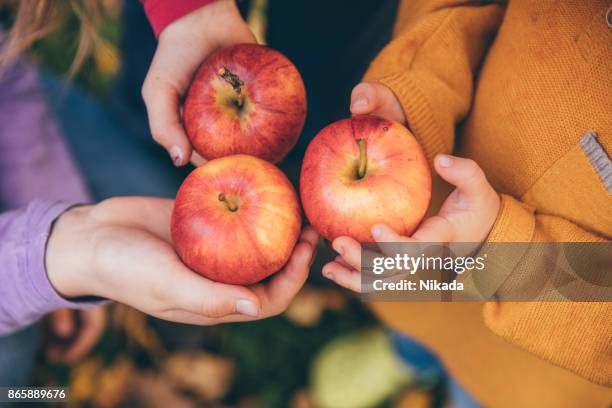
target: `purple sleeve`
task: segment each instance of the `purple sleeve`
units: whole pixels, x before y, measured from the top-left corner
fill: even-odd
[[[0,72],[0,336],[30,324],[50,311],[63,307],[76,308],[96,306],[96,302],[72,303],[57,294],[47,279],[44,262],[46,241],[53,221],[72,204],[90,202],[90,196],[62,136],[60,129],[51,112],[41,91],[36,71],[24,58],[20,58]],[[3,41],[0,27],[0,43]]]
[[[85,203],[91,200],[84,183],[65,143],[59,127],[48,106],[40,88],[36,70],[23,59],[19,58],[4,71],[0,70],[0,210],[19,208],[28,204],[32,199],[63,200]]]
[[[51,285],[47,277],[44,263],[46,242],[54,220],[72,205],[68,203],[34,200],[26,208],[0,213],[0,335],[4,335],[34,322],[44,315],[59,308],[85,308],[97,306],[99,302],[85,302],[73,303],[60,296]]]

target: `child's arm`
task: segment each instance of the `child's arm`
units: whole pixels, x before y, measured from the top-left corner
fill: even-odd
[[[53,221],[71,206],[66,203],[36,200],[23,209],[0,213],[0,337],[32,323],[45,314],[60,308],[83,309],[97,306],[100,302],[72,302],[60,296],[49,283],[44,266],[45,249],[48,235]]]
[[[539,213],[521,201],[508,195],[496,193],[476,163],[470,160],[440,155],[433,161],[436,172],[445,180],[456,187],[436,216],[426,219],[411,237],[402,237],[385,225],[373,226],[372,235],[379,242],[517,242],[521,243],[554,242],[608,242],[606,238],[582,228],[576,223],[565,218]],[[492,331],[514,344],[548,361],[569,369],[594,382],[608,385],[612,381],[609,326],[612,307],[609,302],[567,302],[554,303],[538,302],[491,302],[484,304],[484,322]],[[502,265],[486,272],[502,276],[521,277],[528,282],[535,282],[530,288],[544,281],[564,276],[563,271],[546,261],[547,257],[538,251],[543,247],[523,245],[530,251],[506,251],[514,257],[506,256]],[[342,286],[360,292],[361,246],[350,237],[339,237],[331,244],[341,256],[324,267],[323,274]],[[399,102],[388,88],[380,84],[359,84],[353,92],[351,106],[352,113],[371,113],[405,123]],[[582,255],[580,259],[573,259],[591,276],[606,276],[612,263],[612,254],[602,254],[598,258],[575,251],[563,256]],[[367,99],[367,104],[357,104],[359,97]],[[604,187],[597,178],[592,185]]]
[[[176,166],[186,165],[190,160],[198,165],[204,160],[194,151],[182,125],[180,111],[183,97],[198,67],[213,50],[240,43],[254,43],[255,38],[240,14],[235,0],[142,0],[146,13],[158,39],[158,43],[154,57],[142,87],[142,94],[147,110],[151,133],[155,141],[165,148]]]
[[[501,4],[493,2],[475,2],[452,0],[404,0],[401,4],[395,29],[394,40],[384,48],[370,66],[364,80],[368,82],[376,82],[386,85],[398,98],[410,128],[422,145],[431,164],[436,153],[452,153],[456,125],[463,120],[470,108],[473,91],[473,81],[482,59],[501,21],[504,10]]]
[[[159,318],[186,323],[204,325],[260,319],[281,313],[304,284],[316,248],[317,234],[310,226],[304,229],[287,264],[270,279],[265,282],[247,287],[223,284],[206,279],[185,267],[171,245],[170,232],[170,218],[173,204],[172,200],[143,197],[120,197],[106,200],[94,206],[85,206],[70,208],[68,204],[34,201],[27,208],[0,214],[0,336],[12,332],[33,322],[45,314],[62,307],[78,308],[87,307],[92,303],[68,301],[88,296],[95,296],[119,301]]]

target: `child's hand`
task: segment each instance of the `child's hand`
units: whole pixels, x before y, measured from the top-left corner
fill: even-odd
[[[61,309],[51,314],[49,318],[50,322],[50,328],[55,338],[47,348],[47,356],[52,361],[56,361],[60,360],[67,363],[72,364],[84,357],[97,343],[104,331],[107,319],[107,314],[105,306],[92,309],[76,311],[67,309]]]
[[[208,55],[217,49],[240,43],[255,43],[255,38],[242,18],[234,0],[217,0],[194,11],[171,23],[160,33],[156,51],[142,88],[142,94],[147,110],[151,133],[154,139],[167,150],[175,166],[182,166],[191,161],[198,165],[204,161],[197,153],[193,152],[188,138],[182,125],[181,112],[181,101],[190,84],[195,72]]]
[[[305,282],[319,235],[311,228],[305,228],[286,266],[265,283],[244,287],[213,282],[188,269],[180,260],[171,245],[170,220],[173,201],[164,199],[133,197],[107,199],[96,206],[76,207],[66,212],[56,221],[47,245],[46,263],[49,280],[58,292],[66,297],[93,295],[115,300],[162,319],[194,324],[208,325],[226,322],[252,320],[282,313]]]
[[[370,114],[399,122],[406,126],[406,117],[399,101],[393,92],[387,86],[377,83],[372,83],[362,82],[354,87],[352,91],[350,110],[353,115]]]
[[[434,162],[436,172],[445,180],[456,187],[443,204],[438,214],[423,221],[417,230],[411,237],[403,237],[384,224],[372,226],[372,235],[377,242],[459,242],[476,243],[475,248],[485,240],[495,221],[500,207],[499,196],[491,186],[479,166],[473,160],[446,155],[438,155]],[[338,237],[332,242],[333,249],[340,254],[334,262],[329,263],[323,267],[323,275],[333,280],[340,285],[355,291],[360,291],[361,250],[360,243],[349,237]]]

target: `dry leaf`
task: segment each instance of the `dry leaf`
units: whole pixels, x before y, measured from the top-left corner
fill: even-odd
[[[425,390],[415,389],[411,389],[401,394],[394,406],[394,408],[427,408],[432,406],[432,401],[430,393]]]
[[[105,75],[111,76],[117,73],[120,66],[118,49],[111,43],[101,38],[97,43],[93,54],[96,65],[100,72]]]
[[[348,304],[348,300],[345,294],[337,289],[328,288],[322,291],[324,296],[327,307],[332,310],[339,311],[345,309]]]
[[[315,408],[315,404],[310,394],[307,390],[301,390],[296,392],[293,397],[291,401],[290,408]]]
[[[111,408],[117,406],[126,396],[129,381],[135,370],[132,362],[125,357],[121,357],[107,368],[102,370],[98,378],[98,388],[93,399],[93,406],[99,408]]]
[[[313,327],[317,325],[321,318],[322,314],[326,307],[326,299],[324,294],[320,291],[306,285],[293,300],[285,313],[286,318],[296,325],[304,327]]]
[[[186,396],[172,386],[163,375],[151,372],[144,372],[134,376],[130,382],[129,391],[129,407],[164,408],[195,408],[199,405],[195,401]]]
[[[243,397],[239,402],[237,408],[263,408],[263,406],[256,397],[250,396],[246,396],[248,397]]]
[[[168,356],[163,363],[162,370],[166,375],[170,379],[178,386],[194,393],[202,399],[206,401],[217,401],[226,395],[230,388],[234,377],[234,362],[230,359],[202,352],[179,352]]]
[[[155,358],[159,358],[166,353],[157,334],[147,323],[147,317],[144,313],[124,305],[116,305],[113,310],[113,324],[115,328],[122,329],[125,333],[129,343],[134,343],[145,349]]]
[[[92,398],[97,388],[97,377],[99,372],[102,367],[102,360],[98,357],[93,358],[89,358],[76,365],[71,372],[69,384],[70,399],[68,405],[70,407],[74,407],[83,405],[83,402],[88,401]]]

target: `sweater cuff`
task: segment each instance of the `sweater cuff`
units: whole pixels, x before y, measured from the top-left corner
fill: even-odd
[[[431,109],[423,93],[415,80],[407,73],[394,73],[374,80],[388,87],[395,95],[398,99],[403,109],[406,116],[408,126],[422,147],[431,166],[434,158],[437,154],[444,153],[448,154],[452,153],[452,145],[448,145],[443,137],[444,133],[439,127],[436,122]]]
[[[488,269],[497,275],[497,279],[491,279],[501,284],[508,276],[513,273],[527,252],[535,230],[535,219],[533,210],[508,195],[501,194],[500,210],[489,234],[480,250],[480,254],[488,253],[495,256],[489,256],[489,260]],[[517,243],[523,245],[501,245],[498,243]]]
[[[152,27],[156,37],[169,25],[173,22],[195,10],[216,1],[217,0],[180,0],[176,1],[160,0],[143,0],[145,12]]]
[[[468,274],[460,279],[474,288],[472,294],[478,294],[482,300],[493,298],[504,283],[515,271],[522,259],[526,256],[535,228],[535,218],[532,210],[510,196],[502,194],[500,209],[493,227],[483,245],[475,256],[487,259],[486,269],[487,275]],[[509,243],[508,245],[499,243]]]
[[[47,275],[45,263],[46,245],[54,223],[63,213],[76,205],[75,203],[55,202],[41,209],[30,218],[29,226],[25,231],[31,239],[30,243],[26,245],[25,258],[25,271],[22,271],[23,275],[28,277],[32,294],[38,295],[40,311],[44,314],[61,308],[80,309],[86,309],[95,307],[107,301],[96,298],[84,298],[80,300],[74,299],[70,300],[61,296],[50,283]]]
[[[47,241],[54,221],[74,204],[62,202],[52,202],[35,200],[25,208],[0,215],[0,336],[31,324],[46,314],[60,308],[84,309],[101,305],[101,301],[71,301],[62,297],[52,286],[47,276],[45,265],[45,256]]]
[[[485,242],[517,242],[526,243],[531,242],[535,227],[535,217],[532,209],[508,195],[501,194],[501,198],[500,209],[496,220]]]

